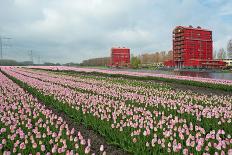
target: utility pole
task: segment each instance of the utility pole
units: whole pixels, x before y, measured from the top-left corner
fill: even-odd
[[[228,57],[226,58],[232,59],[232,39],[230,40],[229,41],[227,45],[227,55]]]
[[[29,54],[30,60],[32,63],[33,65],[33,51],[31,50],[30,49]]]
[[[3,57],[3,46],[7,46],[8,45],[4,45],[3,42],[4,40],[8,40],[13,38],[8,38],[0,36],[0,57],[2,61]]]
[[[38,64],[40,64],[40,58],[42,57],[38,56]]]

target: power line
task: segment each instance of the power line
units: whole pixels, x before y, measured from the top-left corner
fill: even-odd
[[[6,44],[4,44],[2,43],[4,42],[2,41],[11,39],[13,38],[9,38],[0,36],[0,57],[2,61],[3,57],[3,47],[6,46],[10,46]]]
[[[40,64],[40,61],[41,57],[39,55],[38,57],[38,64]]]
[[[229,52],[227,52],[229,60],[230,59],[232,59],[232,39],[230,40],[229,41],[227,45],[227,51]]]
[[[31,50],[30,49],[29,54],[30,60],[32,63],[33,65],[33,51]]]

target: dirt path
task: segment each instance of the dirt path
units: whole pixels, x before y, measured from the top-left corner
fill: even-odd
[[[127,152],[116,146],[107,144],[106,140],[101,135],[97,133],[93,130],[89,128],[87,128],[83,125],[81,124],[77,124],[72,121],[64,112],[61,112],[57,110],[50,106],[46,106],[48,109],[52,110],[54,114],[63,118],[69,126],[70,128],[74,128],[76,133],[75,133],[76,135],[79,130],[84,138],[85,139],[91,139],[91,151],[95,152],[96,154],[100,154],[100,146],[103,145],[104,145],[104,149],[108,155],[129,155],[131,154]]]

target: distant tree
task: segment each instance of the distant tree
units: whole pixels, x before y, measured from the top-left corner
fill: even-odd
[[[228,58],[232,59],[232,39],[228,41],[227,48],[227,54]]]
[[[80,66],[80,64],[79,63],[75,63],[72,62],[63,64],[65,66]]]
[[[165,61],[166,53],[165,51],[161,51],[159,54],[159,58],[160,58],[159,62],[164,62]]]
[[[5,59],[1,59],[0,61],[0,65],[3,66],[13,66],[20,65],[17,61],[13,60]]]
[[[213,59],[217,59],[217,52],[216,49],[213,53]]]
[[[154,55],[154,62],[157,63],[161,60],[160,59],[159,52],[156,52]]]
[[[141,64],[151,64],[163,62],[167,60],[171,60],[173,56],[173,51],[171,50],[167,52],[165,51],[150,53],[151,54],[146,53],[139,56],[139,58],[141,62]]]
[[[149,63],[149,59],[150,55],[147,53],[143,54],[140,56],[140,62],[144,64],[145,64]]]
[[[33,61],[24,61],[19,63],[21,64],[20,65],[24,66],[28,66],[33,65]]]
[[[139,66],[140,63],[141,65],[141,62],[139,58],[134,56],[132,56],[131,59],[131,64],[132,68],[138,68]]]
[[[173,55],[173,51],[172,50],[168,51],[168,52],[166,56],[165,61],[170,60],[172,59]]]
[[[217,56],[218,54],[217,58],[220,59],[225,59],[226,55],[226,53],[224,49],[225,48],[221,48],[218,53]]]
[[[94,58],[82,61],[83,62],[79,65],[86,66],[105,66],[109,64],[110,62],[110,57],[103,57],[99,58]]]

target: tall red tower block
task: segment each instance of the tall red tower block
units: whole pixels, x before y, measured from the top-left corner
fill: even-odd
[[[198,62],[197,64],[194,60],[198,60],[197,62],[202,61],[200,60],[209,61],[213,59],[213,48],[212,35],[212,31],[206,29],[202,29],[201,27],[194,28],[191,26],[187,27],[181,26],[177,26],[173,31],[173,57],[174,65],[180,68],[182,67],[186,67],[190,66],[195,67],[200,67]]]

